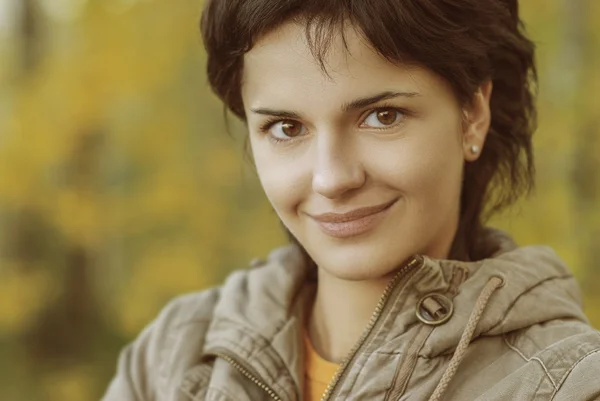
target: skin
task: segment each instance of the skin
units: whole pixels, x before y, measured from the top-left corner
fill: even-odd
[[[290,22],[263,36],[245,56],[242,91],[252,152],[260,181],[271,204],[284,224],[299,241],[318,265],[319,282],[307,329],[314,347],[325,359],[340,362],[361,335],[383,290],[396,270],[416,253],[444,259],[448,256],[458,225],[460,193],[464,163],[475,160],[479,155],[471,152],[472,145],[483,148],[490,121],[489,99],[491,94],[491,82],[484,83],[467,106],[459,104],[450,87],[443,79],[425,68],[392,64],[374,52],[353,29],[346,30],[347,50],[338,37],[326,57],[327,75],[311,55],[305,39],[304,27]],[[368,232],[340,239],[323,230],[313,217],[323,213],[344,213],[358,208],[393,203]],[[386,92],[390,98],[369,104],[356,104],[356,100],[376,97]]]

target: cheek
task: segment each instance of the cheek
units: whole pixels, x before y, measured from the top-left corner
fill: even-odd
[[[462,147],[456,141],[450,142],[440,141],[438,146],[431,146],[426,150],[421,151],[422,156],[414,174],[415,181],[411,184],[416,188],[415,192],[421,201],[423,208],[422,212],[426,214],[425,218],[433,221],[444,220],[458,211],[462,181],[463,160]]]
[[[463,160],[462,147],[458,140],[459,134],[448,130],[435,132],[428,134],[423,130],[423,135],[419,137],[413,137],[404,142],[400,141],[395,145],[382,148],[377,152],[377,157],[371,158],[371,170],[376,171],[381,180],[393,186],[403,194],[410,203],[414,202],[416,207],[423,208],[431,212],[430,208],[451,203],[454,199],[459,197],[462,177]]]
[[[286,221],[288,216],[295,211],[297,207],[305,197],[307,188],[306,183],[311,181],[307,178],[308,174],[301,158],[296,158],[274,152],[269,143],[258,141],[251,141],[252,147],[252,151],[258,176],[264,191],[269,201],[282,220]]]

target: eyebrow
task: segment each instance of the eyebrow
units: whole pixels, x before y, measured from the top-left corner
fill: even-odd
[[[342,110],[346,112],[363,108],[374,104],[384,100],[387,100],[399,97],[406,97],[410,98],[415,97],[420,95],[416,92],[399,92],[387,91],[375,95],[357,99],[343,105]]]
[[[419,96],[421,95],[417,92],[404,92],[387,91],[371,96],[356,99],[350,102],[344,103],[341,109],[343,112],[347,112],[363,108],[372,105],[381,101],[401,97],[406,97],[411,98]],[[302,117],[298,113],[289,111],[266,108],[255,108],[250,111],[257,114],[259,114],[290,119],[299,119]]]

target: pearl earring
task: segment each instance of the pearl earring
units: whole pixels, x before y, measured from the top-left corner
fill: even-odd
[[[478,145],[472,145],[470,149],[471,153],[475,155],[479,153],[480,151],[480,149]]]

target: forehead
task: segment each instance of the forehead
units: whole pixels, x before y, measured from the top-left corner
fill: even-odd
[[[245,106],[250,108],[263,105],[264,102],[285,104],[294,100],[322,100],[327,104],[336,104],[360,94],[371,94],[375,91],[386,90],[399,90],[423,93],[439,90],[439,86],[444,84],[440,78],[420,67],[394,64],[385,59],[369,46],[365,39],[351,27],[345,28],[343,39],[341,34],[334,36],[331,44],[323,60],[325,69],[314,56],[307,41],[305,27],[293,22],[284,24],[261,38],[245,56],[242,90]]]

